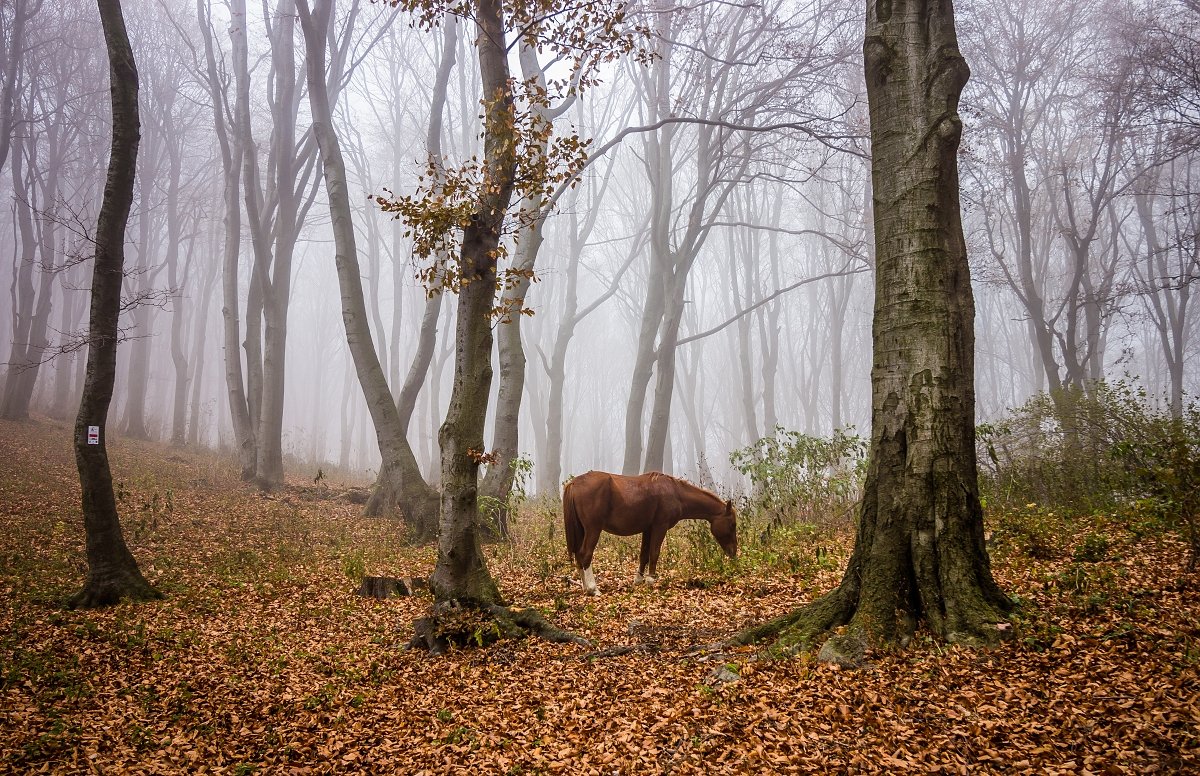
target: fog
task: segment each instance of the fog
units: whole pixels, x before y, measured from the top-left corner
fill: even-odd
[[[546,78],[555,136],[591,139],[590,156],[574,187],[551,184],[541,200],[514,201],[504,265],[533,268],[534,281],[492,324],[497,337],[487,440],[490,449],[505,384],[519,396],[516,450],[533,464],[530,490],[554,493],[565,478],[586,471],[660,469],[727,490],[742,486],[728,456],[779,427],[822,436],[847,425],[869,432],[873,242],[860,6],[839,0],[758,3],[634,4],[628,20],[650,31],[639,45],[653,57],[615,56],[583,90],[553,53],[510,46],[512,73]],[[993,420],[1040,391],[1086,387],[1101,379],[1136,379],[1152,399],[1177,408],[1198,392],[1197,311],[1189,293],[1200,274],[1200,85],[1195,71],[1197,11],[1185,2],[1039,3],[957,2],[960,44],[973,72],[963,96],[962,204],[975,290],[977,418]],[[110,428],[124,435],[231,451],[238,445],[231,406],[233,380],[256,427],[270,437],[271,358],[282,356],[280,445],[287,477],[368,483],[381,463],[374,427],[347,348],[330,220],[305,89],[304,43],[291,0],[252,3],[126,2],[125,14],[140,75],[142,135],[134,207],[127,235],[125,310]],[[95,9],[85,2],[2,0],[0,4],[0,246],[0,281],[8,291],[0,324],[4,417],[73,418],[82,384],[91,246],[109,143],[108,68]],[[454,293],[435,304],[407,223],[376,201],[418,193],[433,154],[449,170],[480,153],[480,84],[470,20],[429,28],[387,4],[341,0],[329,34],[336,133],[344,152],[372,339],[395,398],[411,374],[418,388],[407,437],[425,478],[437,483],[439,426],[447,413],[454,358]],[[427,367],[418,358],[423,319],[437,322]],[[520,359],[501,347],[519,326]],[[451,67],[443,96],[438,94],[438,67]],[[539,226],[518,212],[547,211]]]

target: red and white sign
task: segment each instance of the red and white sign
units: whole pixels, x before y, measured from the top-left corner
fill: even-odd
[[[100,441],[100,426],[88,426],[87,435],[87,445],[98,445]]]

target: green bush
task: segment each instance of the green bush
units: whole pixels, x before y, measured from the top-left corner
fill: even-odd
[[[490,527],[497,537],[511,538],[513,527],[512,523],[528,496],[527,488],[532,479],[533,467],[532,457],[525,453],[520,453],[509,463],[513,473],[512,483],[506,498],[502,500],[481,495],[478,500],[478,509],[482,521]]]
[[[985,503],[1001,514],[1016,512],[1023,505],[1077,514],[1114,511],[1138,517],[1138,530],[1143,532],[1155,525],[1183,532],[1191,546],[1190,563],[1194,569],[1200,546],[1197,523],[1200,506],[1200,411],[1194,403],[1185,408],[1180,417],[1173,417],[1164,402],[1154,402],[1140,386],[1126,381],[1092,383],[1086,391],[1072,389],[1033,397],[1003,420],[977,427],[981,490]],[[1082,560],[1108,549],[1096,543],[1085,545]]]
[[[849,428],[836,430],[830,437],[815,437],[777,427],[775,433],[730,454],[731,465],[750,479],[751,491],[742,511],[769,527],[800,523],[827,525],[851,513],[860,498],[865,471],[867,443]]]
[[[1108,553],[1110,543],[1108,537],[1101,534],[1089,533],[1076,548],[1073,557],[1076,562],[1096,563],[1105,559]]]

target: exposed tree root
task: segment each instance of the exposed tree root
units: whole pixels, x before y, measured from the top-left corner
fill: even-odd
[[[833,663],[849,669],[864,665],[868,649],[907,646],[917,626],[917,617],[911,612],[893,610],[892,617],[883,622],[867,613],[858,600],[847,592],[844,583],[822,597],[796,610],[763,624],[740,632],[725,643],[732,646],[769,642],[768,650],[778,655],[792,655],[819,647],[817,661]],[[940,617],[935,622],[944,625],[948,620],[957,624],[958,630],[946,632],[934,626],[935,633],[949,642],[977,646],[992,646],[1011,637],[1012,629],[1002,616],[1003,612],[999,607],[981,607],[970,621],[959,612],[954,618]]]
[[[101,573],[90,574],[83,588],[66,601],[66,606],[71,609],[84,609],[101,608],[116,605],[124,601],[141,601],[160,600],[164,595],[156,589],[137,572],[106,571]]]
[[[593,646],[587,639],[552,625],[537,611],[531,608],[516,610],[497,604],[480,605],[457,601],[438,601],[429,615],[414,622],[414,635],[408,646],[425,650],[434,655],[444,654],[450,647],[486,647],[500,640],[524,638],[531,635],[556,643],[573,643],[588,647]]]
[[[763,624],[742,631],[728,641],[731,646],[755,644],[770,640],[782,652],[793,654],[799,651],[813,648],[822,635],[848,622],[853,612],[853,607],[847,604],[845,592],[839,587],[807,605]]]

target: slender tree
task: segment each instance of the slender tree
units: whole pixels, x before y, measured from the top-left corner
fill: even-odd
[[[244,64],[246,56],[244,0],[236,0],[232,8],[236,17],[240,12],[241,22],[230,27],[235,75],[238,79],[235,100],[236,109],[231,107],[228,92],[230,76],[221,69],[210,5],[206,0],[197,0],[197,11],[205,60],[204,81],[211,102],[215,132],[221,156],[223,177],[224,238],[221,269],[224,375],[233,433],[243,480],[254,479],[257,446],[244,377],[243,361],[239,344],[242,328],[239,316],[240,302],[238,275],[242,224],[240,200],[244,150],[240,130],[240,117],[235,121],[235,112],[244,109],[240,98],[243,85],[246,90],[246,107],[248,111],[248,72]]]
[[[481,157],[440,175],[436,161],[430,161],[432,185],[416,196],[377,199],[382,208],[405,218],[414,237],[415,253],[429,259],[456,247],[453,263],[435,261],[422,274],[427,284],[457,293],[454,375],[449,409],[439,431],[442,488],[437,562],[429,583],[435,597],[435,616],[417,623],[417,640],[434,650],[444,647],[449,626],[437,624],[438,615],[460,607],[489,614],[498,624],[495,635],[533,630],[551,638],[566,638],[532,611],[514,615],[505,608],[480,546],[479,465],[496,459],[485,451],[483,435],[492,377],[493,321],[519,312],[520,302],[504,296],[524,275],[520,267],[501,272],[502,239],[512,223],[526,224],[539,213],[518,212],[510,218],[509,208],[515,192],[523,199],[540,190],[547,197],[560,182],[576,177],[586,158],[584,143],[573,134],[551,139],[553,128],[537,105],[545,107],[548,95],[535,78],[519,83],[509,75],[507,38],[511,33],[530,46],[544,45],[574,64],[573,76],[562,87],[583,88],[591,83],[597,65],[633,48],[634,38],[625,31],[623,10],[599,1],[568,13],[553,1],[509,8],[500,0],[473,0],[461,3],[404,3],[430,27],[450,14],[473,19],[476,29],[475,50],[482,88],[483,152]],[[581,52],[572,41],[589,40],[590,47]]]
[[[974,307],[960,213],[957,156],[961,130],[957,101],[970,73],[957,45],[952,4],[947,0],[869,0],[864,48],[872,144],[872,171],[877,264],[873,335],[872,434],[869,463],[855,547],[840,586],[808,606],[739,636],[742,642],[780,633],[784,645],[804,645],[836,626],[847,625],[846,631],[825,642],[820,658],[845,664],[857,664],[867,646],[907,641],[922,618],[938,636],[955,643],[993,643],[1011,630],[1005,618],[1012,605],[993,579],[984,543],[974,444]]]
[[[106,447],[106,423],[114,384],[124,258],[124,238],[133,195],[139,137],[138,74],[125,27],[120,0],[97,0],[109,58],[113,137],[107,178],[96,230],[86,379],[74,431],[74,446],[82,490],[82,508],[87,541],[88,577],[82,590],[69,599],[69,606],[90,608],[115,604],[123,599],[148,600],[162,597],[144,578],[124,539],[116,504]]]
[[[310,11],[306,0],[296,0],[306,48],[308,95],[313,117],[313,129],[319,148],[335,241],[335,257],[347,342],[372,421],[383,460],[380,488],[389,488],[394,502],[398,498],[415,539],[424,540],[433,536],[436,494],[421,477],[371,335],[363,287],[344,159],[333,125],[332,104],[326,78],[326,46],[331,27],[334,0],[318,0]],[[334,66],[331,74],[336,81],[340,76],[340,67]]]

